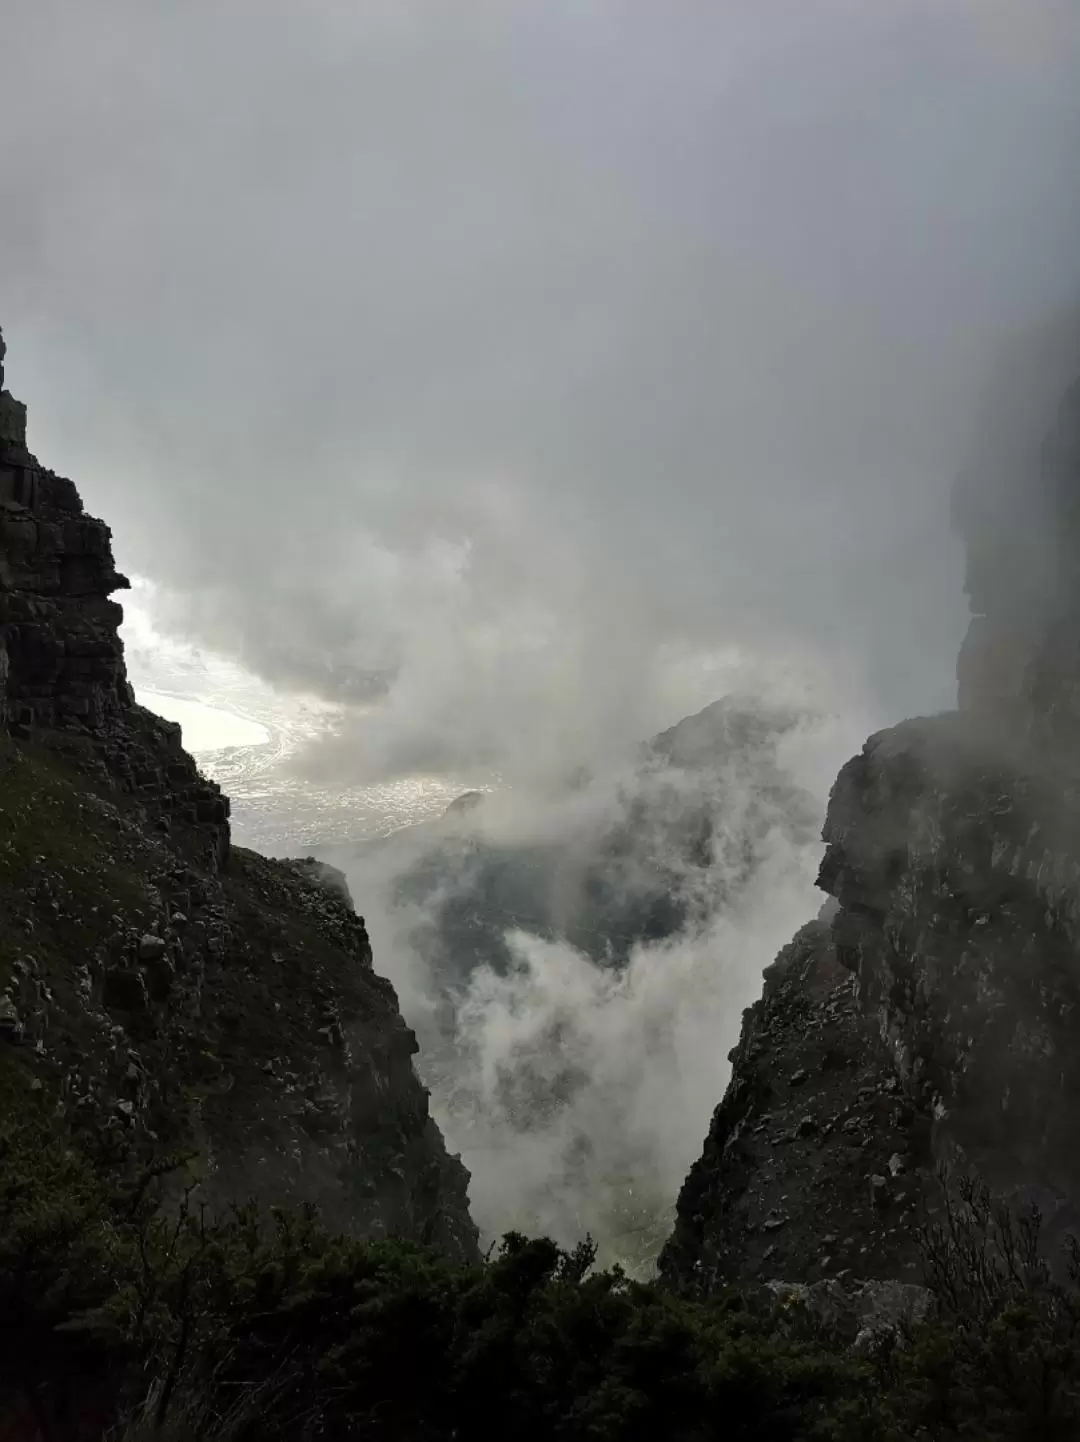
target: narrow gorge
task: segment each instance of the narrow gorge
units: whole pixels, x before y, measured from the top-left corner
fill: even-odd
[[[1080,1223],[1074,1111],[1079,1085],[1076,954],[1080,938],[1080,508],[1080,384],[1065,394],[1039,453],[971,468],[955,487],[954,518],[967,547],[971,624],[958,660],[959,709],[880,731],[840,772],[829,802],[819,883],[829,899],[766,971],[762,998],[746,1012],[727,1090],[678,1199],[677,1221],[658,1264],[666,1283],[706,1293],[743,1280],[919,1279],[918,1224],[935,1205],[942,1171],[973,1172],[1013,1202],[1039,1205],[1052,1240]],[[99,1131],[194,1154],[209,1199],[316,1203],[330,1224],[358,1234],[408,1236],[466,1261],[478,1255],[464,1166],[448,1153],[412,1064],[417,1044],[377,966],[342,873],[320,861],[272,861],[230,844],[229,802],[183,750],[179,729],[137,705],[126,677],[115,594],[128,584],[114,567],[108,527],[85,514],[74,484],[42,467],[26,447],[26,409],[4,389],[0,394],[0,1036],[0,1073],[8,1110],[55,1108]],[[464,937],[446,933],[454,964],[471,969],[511,923],[481,890],[463,895]],[[693,734],[729,746],[727,711],[714,708]],[[646,920],[683,903],[647,892]],[[806,797],[783,791],[803,828]]]
[[[765,971],[762,997],[745,1012],[728,1086],[682,1188],[654,1281],[598,1267],[596,1249],[511,1233],[484,1258],[468,1202],[469,1172],[444,1141],[414,1062],[419,1045],[377,963],[343,871],[323,859],[271,860],[232,844],[229,801],[183,749],[179,728],[137,705],[125,669],[110,529],[27,450],[25,407],[0,388],[0,1188],[4,1304],[41,1331],[5,1321],[12,1359],[0,1376],[0,1427],[26,1442],[100,1442],[116,1419],[156,1417],[153,1437],[173,1437],[175,1386],[201,1437],[482,1437],[493,1395],[513,1435],[639,1437],[713,1438],[735,1406],[753,1435],[885,1442],[963,1436],[998,1362],[977,1347],[944,1407],[919,1337],[981,1335],[981,1327],[927,1289],[925,1235],[956,1178],[973,1177],[1018,1214],[1036,1208],[1051,1278],[1080,1219],[1075,1111],[1080,1085],[1080,384],[1065,392],[1038,453],[971,468],[955,486],[953,517],[967,549],[971,623],[958,660],[958,708],[877,732],[840,771],[829,800],[818,883],[827,900]],[[755,887],[778,836],[796,859],[813,843],[813,801],[780,766],[776,744],[798,718],[745,711],[728,698],[685,720],[640,750],[612,825],[598,810],[572,853],[562,835],[516,849],[484,840],[480,797],[463,797],[396,878],[402,899],[440,922],[422,937],[443,990],[443,1063],[462,1040],[451,1015],[475,969],[508,976],[522,927],[542,946],[565,943],[617,993],[625,968],[680,936],[708,942],[711,918]],[[589,1080],[580,1036],[559,1016],[509,1086],[515,1142],[551,1127],[550,1186],[570,1192],[565,1152],[587,1157],[586,1117],[619,1119],[584,1178],[635,1174],[636,1093],[617,1072],[618,1106],[587,1103],[563,1134],[558,1119]],[[1054,1332],[1072,1304],[1021,1279],[994,1316],[1027,1297],[1056,1372],[1037,1403],[1055,1416],[1080,1416],[1074,1363]],[[144,1214],[142,1181],[77,1212],[79,1155],[140,1162],[165,1186]],[[23,1177],[38,1136],[59,1123],[61,1188],[39,1205]],[[258,1390],[266,1356],[307,1431]],[[229,1432],[231,1366],[259,1406]],[[645,1192],[616,1221],[654,1227],[666,1204]],[[986,1402],[1011,1418],[1037,1405],[1022,1385]],[[63,1360],[71,1331],[91,1337],[74,1374]],[[42,1296],[21,1280],[36,1267],[54,1280]],[[197,1268],[208,1281],[195,1311],[187,1287]],[[645,1024],[639,1070],[657,1061]]]

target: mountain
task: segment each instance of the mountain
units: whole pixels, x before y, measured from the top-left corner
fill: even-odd
[[[1076,1250],[1053,1277],[1038,1264],[1030,1215],[1013,1230],[973,1192],[920,1236],[945,1194],[934,1174],[943,1166],[984,1179],[998,1198],[1036,1206],[1051,1245],[1080,1224],[1076,1117],[1080,916],[1080,580],[1074,568],[1080,493],[1080,390],[1062,402],[1027,505],[1000,485],[956,508],[969,549],[973,624],[959,661],[959,709],[881,731],[842,769],[830,799],[819,883],[830,899],[767,969],[762,997],[746,1012],[727,1091],[683,1189],[656,1283],[596,1269],[596,1249],[513,1234],[481,1261],[459,1161],[448,1156],[412,1067],[415,1041],[378,973],[344,874],[322,858],[272,862],[231,845],[228,802],[184,754],[178,729],[134,704],[125,672],[108,530],[26,450],[24,411],[0,388],[0,1357],[0,1435],[23,1442],[196,1437],[286,1442],[302,1438],[770,1437],[780,1442],[1075,1438],[1080,1419]],[[666,1005],[683,980],[669,926],[701,942],[697,961],[717,970],[717,912],[777,892],[769,852],[804,854],[810,809],[781,760],[793,720],[727,703],[705,709],[649,744],[614,784],[579,776],[548,813],[494,822],[498,800],[465,795],[411,853],[435,855],[443,880],[413,872],[423,910],[435,918],[461,852],[486,967],[445,927],[432,957],[446,959],[445,998],[476,976],[509,980],[496,943],[509,916],[529,915],[554,938],[574,926],[587,951],[534,939],[538,971],[568,960],[620,1006],[632,1003],[634,977]],[[590,990],[577,986],[556,1016],[553,1056],[603,1038],[608,1062],[568,1131],[588,1196],[607,1169],[629,1174],[666,1015],[645,1008],[644,1026],[580,1029]],[[708,1012],[677,1048],[679,1065],[707,1053],[717,1016]],[[662,1069],[651,1120],[668,1137],[681,1123]],[[567,1155],[539,1145],[531,1158],[565,1192]],[[168,1188],[182,1153],[197,1195]],[[333,1231],[290,1202],[317,1203]],[[533,1078],[512,1052],[511,1081]]]
[[[126,675],[115,594],[128,584],[114,568],[108,527],[85,514],[74,484],[43,468],[26,447],[26,409],[4,389],[0,393],[0,1085],[5,1123],[55,1110],[99,1137],[116,1135],[145,1150],[191,1151],[206,1197],[219,1204],[253,1195],[271,1203],[315,1202],[332,1224],[362,1235],[393,1234],[435,1244],[456,1258],[476,1255],[476,1233],[467,1211],[465,1169],[446,1150],[413,1067],[416,1040],[401,1018],[394,989],[374,968],[366,931],[341,878],[312,863],[271,861],[230,844],[228,801],[183,750],[180,729],[136,705]]]
[[[453,996],[481,965],[504,975],[513,963],[506,934],[519,930],[545,939],[565,941],[601,966],[625,967],[634,946],[664,941],[680,932],[700,930],[748,884],[777,829],[797,844],[811,838],[817,821],[813,798],[793,780],[777,751],[805,720],[799,713],[740,698],[724,698],[641,746],[627,767],[614,776],[575,775],[560,794],[534,798],[466,792],[439,818],[351,848],[314,848],[349,873],[374,867],[393,876],[390,905],[403,916],[417,918],[410,936],[439,990]]]
[[[907,722],[875,735],[841,771],[830,798],[819,884],[833,899],[826,916],[802,930],[766,975],[763,997],[746,1013],[729,1086],[679,1198],[677,1223],[659,1264],[667,1281],[709,1292],[734,1279],[777,1277],[793,1282],[914,1276],[920,1258],[919,1223],[943,1204],[942,1176],[973,1177],[1010,1205],[1038,1208],[1052,1259],[1064,1234],[1080,1231],[1080,1176],[1075,1121],[1080,1085],[1080,566],[1080,383],[1069,387],[1044,427],[1045,441],[1021,456],[984,446],[957,486],[954,513],[967,547],[971,624],[958,661],[958,710]]]

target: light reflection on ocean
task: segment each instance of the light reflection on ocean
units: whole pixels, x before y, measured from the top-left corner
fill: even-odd
[[[334,791],[250,766],[258,758],[243,754],[249,747],[203,754],[198,757],[201,768],[221,785],[232,800],[233,836],[236,843],[270,855],[304,855],[316,845],[370,839],[440,815],[464,788],[433,778],[410,778],[367,787],[346,788]]]
[[[290,774],[289,760],[333,723],[335,709],[316,699],[282,695],[231,662],[172,641],[156,632],[139,598],[147,584],[137,582],[134,601],[128,603],[123,631],[129,674],[139,702],[181,724],[184,743],[206,775],[219,783],[231,800],[233,841],[269,855],[304,855],[317,845],[371,839],[441,814],[471,783],[447,778],[409,777],[367,786],[331,789]]]

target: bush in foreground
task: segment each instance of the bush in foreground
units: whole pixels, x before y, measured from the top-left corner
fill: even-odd
[[[304,1442],[309,1439],[421,1442],[513,1437],[524,1442],[713,1442],[899,1442],[904,1439],[999,1438],[1055,1439],[1078,1436],[1076,1292],[1017,1259],[1035,1233],[1006,1233],[972,1194],[927,1246],[938,1257],[940,1306],[930,1321],[869,1357],[854,1357],[838,1342],[739,1293],[698,1301],[594,1267],[591,1245],[567,1252],[547,1240],[508,1235],[495,1256],[480,1267],[458,1267],[421,1248],[393,1241],[363,1243],[328,1234],[313,1214],[239,1210],[215,1219],[176,1184],[181,1171],[166,1164],[137,1167],[120,1154],[94,1157],[25,1128],[0,1140],[0,1435],[54,1442]]]

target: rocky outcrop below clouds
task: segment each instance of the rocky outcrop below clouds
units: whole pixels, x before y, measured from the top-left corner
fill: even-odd
[[[23,1108],[55,1106],[99,1133],[115,1132],[145,1149],[191,1150],[206,1196],[221,1203],[254,1195],[273,1203],[316,1202],[332,1225],[363,1235],[398,1235],[429,1242],[462,1259],[477,1252],[462,1164],[448,1154],[412,1065],[417,1042],[401,1018],[393,988],[375,969],[366,932],[343,882],[318,863],[270,861],[229,844],[228,801],[183,750],[180,729],[136,705],[126,676],[115,593],[127,584],[114,568],[108,527],[85,513],[74,485],[43,468],[27,449],[25,409],[0,390],[0,1079],[10,1120]]]
[[[1080,633],[1080,386],[1073,385],[1053,414],[1045,443],[1009,469],[991,457],[959,483],[955,513],[968,547],[972,625],[960,656],[958,711],[905,723],[874,736],[841,771],[829,803],[819,884],[833,898],[831,913],[802,932],[766,975],[764,996],[747,1012],[729,1086],[679,1200],[677,1224],[660,1263],[672,1282],[710,1289],[727,1280],[776,1277],[801,1284],[833,1277],[908,1278],[916,1259],[917,1223],[937,1204],[941,1174],[975,1174],[1007,1201],[1040,1208],[1048,1249],[1080,1226],[1080,1180],[1075,1121],[1080,1091],[1080,721],[1076,636]]]

